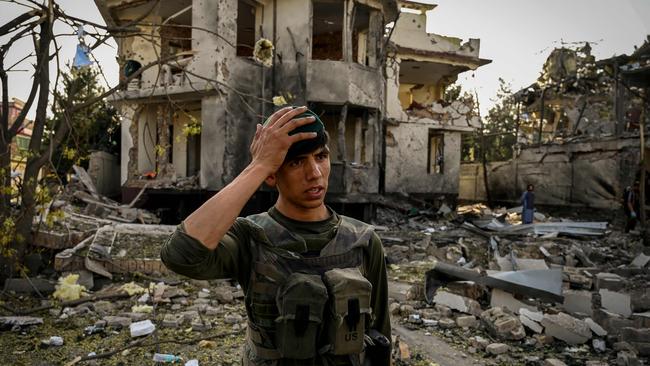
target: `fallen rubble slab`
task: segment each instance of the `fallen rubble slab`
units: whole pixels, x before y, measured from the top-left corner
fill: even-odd
[[[535,235],[544,235],[556,233],[571,236],[601,236],[605,235],[607,228],[607,222],[552,222],[517,225],[497,225],[491,222],[491,225],[486,225],[485,228],[496,232],[509,234],[524,235],[534,234]]]
[[[78,250],[67,250],[56,255],[54,266],[57,271],[74,271],[86,269],[104,276],[110,277],[110,273],[127,273],[140,272],[146,274],[166,274],[170,272],[159,258],[160,248],[177,227],[172,225],[117,224],[113,225],[107,225],[99,229],[92,240],[92,244],[87,248],[75,248]]]
[[[563,302],[562,289],[562,270],[530,270],[503,272],[493,273],[485,276],[475,271],[438,261],[433,263],[433,268],[425,273],[425,297],[428,302],[431,302],[438,288],[449,282],[460,280],[471,281],[477,284],[500,289],[510,292],[532,297],[559,302]]]
[[[588,341],[592,336],[591,328],[585,322],[575,318],[565,313],[559,313],[554,315],[550,314],[546,314],[542,320],[542,324],[545,328],[545,334],[564,341],[569,344],[573,345],[582,344]]]

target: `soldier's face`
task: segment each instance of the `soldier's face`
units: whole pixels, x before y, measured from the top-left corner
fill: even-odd
[[[296,208],[303,209],[317,208],[323,205],[328,186],[328,182],[330,171],[330,155],[328,147],[325,146],[310,153],[300,155],[284,163],[274,176],[274,183],[280,194],[279,199],[284,200],[288,204]]]

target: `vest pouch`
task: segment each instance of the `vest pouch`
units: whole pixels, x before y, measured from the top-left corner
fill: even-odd
[[[326,325],[330,346],[329,353],[336,355],[360,354],[363,350],[365,330],[371,312],[370,304],[372,285],[360,272],[358,268],[348,268],[344,269],[335,269],[328,271],[324,274],[324,280],[330,296]]]
[[[276,320],[276,326],[275,342],[277,349],[283,358],[298,359],[308,359],[317,356],[317,343],[318,335],[322,321],[324,308],[327,301],[327,291],[319,275],[311,275],[299,273],[294,273],[289,276],[284,284],[279,288],[276,300],[280,316]]]

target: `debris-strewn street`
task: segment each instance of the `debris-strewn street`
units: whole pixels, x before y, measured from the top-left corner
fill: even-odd
[[[385,200],[378,211],[375,227],[383,241],[389,269],[390,310],[393,323],[394,363],[405,365],[637,365],[647,361],[650,354],[650,292],[648,285],[650,256],[643,254],[643,240],[637,232],[622,234],[619,222],[608,223],[612,215],[595,213],[605,220],[586,222],[536,213],[535,224],[520,225],[520,208],[491,210],[483,205],[461,206],[455,211],[444,206],[438,210],[417,208],[406,201]],[[188,362],[195,359],[200,364],[238,365],[247,322],[242,290],[230,280],[199,281],[182,278],[168,271],[160,262],[158,251],[175,226],[128,222],[123,216],[96,211],[96,205],[105,199],[93,192],[92,184],[70,183],[68,188],[76,193],[63,196],[54,210],[58,210],[56,224],[46,224],[48,236],[41,236],[43,252],[30,257],[25,263],[36,276],[8,279],[2,292],[1,347],[7,350],[5,364],[45,365],[64,364],[130,365],[149,360]],[[135,222],[151,215],[145,211],[131,217]]]

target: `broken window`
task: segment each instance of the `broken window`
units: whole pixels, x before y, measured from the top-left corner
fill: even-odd
[[[257,8],[253,1],[242,0],[238,0],[237,30],[236,41],[237,45],[236,52],[236,56],[247,57],[253,57],[253,51],[256,40],[256,30]]]
[[[360,64],[368,66],[368,47],[370,23],[370,8],[360,4],[355,4],[354,15],[354,21],[352,38],[353,54],[353,60]]]
[[[161,78],[164,85],[181,85],[183,81],[183,71],[191,59],[189,53],[192,49],[192,4],[190,0],[184,0],[175,2],[161,8],[162,22],[160,29],[160,49],[161,58],[169,58],[176,55],[178,57],[162,66]],[[188,54],[183,57],[184,53]]]
[[[427,167],[427,174],[444,174],[444,134],[440,133],[435,130],[429,130],[428,160]]]
[[[317,60],[334,60],[338,61],[343,60],[343,33],[344,1],[331,2],[327,1],[313,1],[312,32],[312,59]]]

